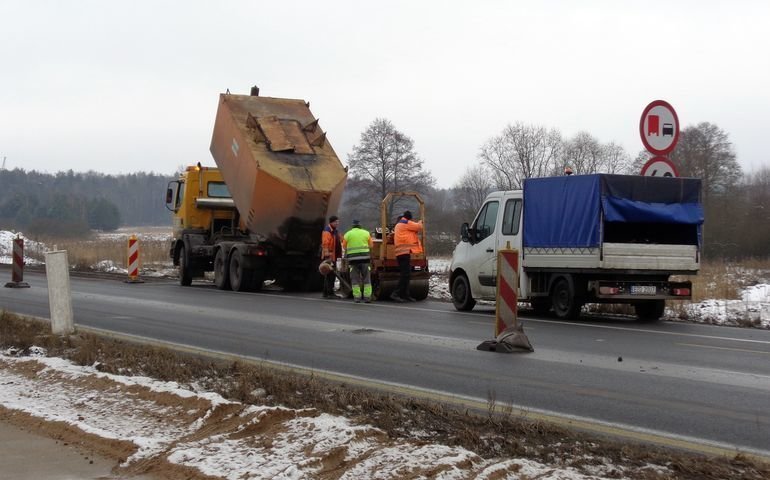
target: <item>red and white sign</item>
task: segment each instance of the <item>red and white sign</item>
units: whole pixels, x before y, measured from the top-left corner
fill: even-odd
[[[679,175],[677,170],[673,163],[668,158],[661,156],[656,156],[646,162],[641,171],[640,175],[644,176],[667,177],[678,177]]]
[[[670,104],[662,100],[657,100],[650,103],[644,110],[640,120],[640,133],[643,144],[648,151],[655,155],[666,155],[672,151],[676,145],[679,137],[679,122],[676,112]]]

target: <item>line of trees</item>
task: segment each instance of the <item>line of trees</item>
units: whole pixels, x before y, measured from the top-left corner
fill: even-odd
[[[377,118],[363,131],[359,142],[348,156],[349,180],[340,213],[343,219],[358,219],[370,226],[379,226],[379,203],[388,191],[415,190],[425,198],[431,246],[434,253],[448,254],[457,242],[460,222],[472,220],[487,194],[494,190],[519,189],[526,178],[559,175],[569,166],[575,174],[601,173],[637,174],[650,156],[645,150],[632,157],[616,142],[603,143],[586,131],[565,139],[557,129],[517,123],[508,126],[480,146],[477,161],[468,167],[455,185],[448,189],[435,188],[435,181],[416,151],[414,141],[385,119]],[[703,257],[735,259],[770,256],[770,205],[770,170],[770,164],[756,172],[743,174],[728,134],[715,124],[705,122],[682,129],[677,147],[670,156],[681,176],[702,178],[705,219]],[[392,223],[403,206],[393,205],[387,213]]]
[[[71,170],[52,174],[16,169],[0,171],[0,229],[15,229],[33,235],[80,236],[91,230],[113,230],[122,225],[166,225],[170,223],[168,211],[164,207],[165,188],[172,177],[145,173],[136,173],[121,175],[107,175],[94,172],[76,173]]]

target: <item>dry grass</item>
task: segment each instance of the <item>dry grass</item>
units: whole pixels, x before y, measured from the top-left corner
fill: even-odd
[[[498,405],[491,392],[487,412],[460,411],[441,404],[373,391],[303,375],[273,370],[266,366],[234,362],[223,362],[81,333],[67,338],[51,336],[49,324],[28,320],[0,311],[0,348],[15,346],[24,349],[32,345],[45,346],[51,355],[65,357],[81,365],[97,365],[101,371],[123,375],[140,375],[187,384],[195,383],[208,391],[216,392],[229,399],[254,404],[281,405],[292,408],[312,408],[376,426],[393,438],[412,438],[415,432],[423,432],[420,438],[430,442],[464,447],[488,458],[523,457],[554,465],[569,466],[589,475],[597,459],[605,458],[626,471],[603,473],[606,478],[619,477],[639,479],[770,479],[770,466],[739,455],[732,457],[707,457],[589,436],[518,416],[510,407]],[[658,471],[649,468],[650,464],[664,466],[669,470]]]
[[[127,268],[128,244],[127,246],[128,235],[125,239],[112,238],[71,239],[51,238],[35,239],[44,243],[49,249],[66,250],[70,264],[78,270],[91,270],[93,266],[103,261],[110,261],[119,267]],[[170,261],[169,256],[170,240],[140,239],[140,269],[143,266],[168,264]],[[44,262],[44,252],[37,252],[29,249],[26,253],[33,258]]]

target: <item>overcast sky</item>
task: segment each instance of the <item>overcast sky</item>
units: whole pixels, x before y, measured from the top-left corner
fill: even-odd
[[[770,126],[770,11],[769,1],[473,1],[221,1],[71,1],[1,0],[0,5],[0,159],[7,157],[7,167],[53,172],[67,169],[113,173],[144,171],[171,174],[182,164],[214,164],[208,151],[219,92],[248,93],[250,85],[259,85],[262,95],[310,100],[312,109],[344,163],[361,133],[377,117],[385,117],[414,140],[417,151],[442,188],[452,186],[465,169],[476,162],[480,146],[510,123],[521,122],[556,128],[567,138],[584,129],[603,143],[615,141],[634,157],[643,148],[637,127],[644,107],[654,99],[665,99],[676,109],[682,127],[706,121],[715,123],[729,134],[742,167],[748,172],[770,165],[767,130]]]

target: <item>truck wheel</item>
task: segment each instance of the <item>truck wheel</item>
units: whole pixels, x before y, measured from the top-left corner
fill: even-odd
[[[452,300],[455,308],[459,311],[468,311],[472,310],[476,303],[472,296],[468,278],[464,274],[460,274],[453,280],[451,291]]]
[[[190,286],[192,282],[192,277],[189,266],[189,260],[187,256],[186,250],[184,246],[181,246],[179,253],[179,281],[181,286]]]
[[[569,281],[564,278],[560,278],[553,287],[551,298],[551,303],[556,317],[560,319],[578,319],[582,306],[581,302],[577,299],[574,291]]]
[[[236,249],[232,252],[229,264],[229,277],[231,289],[239,292],[248,291],[251,287],[251,271],[244,268],[243,256],[239,250]]]
[[[229,263],[227,258],[227,254],[224,249],[220,248],[217,252],[214,261],[214,283],[217,288],[221,290],[230,290]]]
[[[635,311],[639,321],[642,322],[656,322],[663,316],[665,309],[665,300],[650,300],[640,303],[634,304]]]

